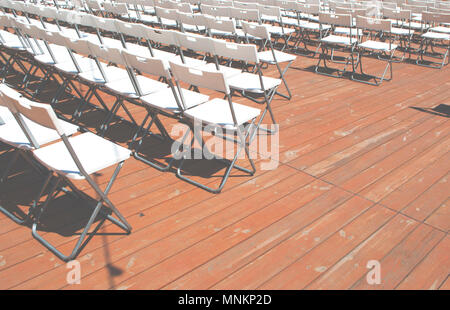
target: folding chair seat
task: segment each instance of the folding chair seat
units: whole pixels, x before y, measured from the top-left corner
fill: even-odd
[[[181,157],[181,161],[177,170],[177,176],[183,180],[213,193],[218,193],[223,189],[233,167],[250,175],[255,173],[256,169],[249,152],[249,147],[253,138],[253,134],[256,129],[255,122],[261,111],[258,109],[232,102],[230,91],[223,73],[219,72],[203,71],[182,65],[171,63],[171,69],[178,88],[180,87],[180,82],[184,82],[190,84],[224,93],[227,100],[221,99],[214,99],[186,110],[187,103],[186,98],[180,97],[181,104],[184,109],[184,114],[183,122],[187,124],[189,129],[185,134],[181,142],[178,150],[174,153],[174,158]],[[181,151],[190,132],[194,134],[189,145],[193,147],[195,140],[199,143],[206,154],[207,158],[214,158],[214,155],[208,150],[198,129],[202,129],[206,126],[213,130],[218,129],[225,129],[227,133],[232,133],[237,135],[237,140],[233,139],[238,148],[232,160],[215,157],[225,163],[227,167],[219,186],[215,188],[203,184],[183,175],[182,169],[187,153]],[[251,169],[244,168],[236,165],[236,161],[240,154],[244,150],[251,167]],[[222,138],[227,139],[223,135]]]
[[[182,88],[175,88],[172,82],[172,77],[166,62],[160,59],[148,57],[141,57],[124,50],[122,54],[126,62],[129,69],[138,71],[142,73],[151,75],[166,81],[165,86],[149,94],[140,97],[140,101],[147,109],[147,114],[142,123],[134,135],[132,141],[133,146],[137,142],[133,155],[137,159],[146,163],[162,171],[168,170],[172,166],[173,158],[166,166],[149,160],[142,156],[140,152],[144,138],[154,133],[150,130],[155,123],[161,134],[161,138],[166,139],[170,136],[159,119],[158,115],[179,119],[183,109],[179,101],[180,91],[184,99],[189,101],[188,108],[201,104],[209,100],[209,96],[196,92]],[[136,84],[138,89],[144,86],[142,81],[137,80]],[[140,136],[140,140],[137,141]]]
[[[67,134],[61,126],[52,108],[48,105],[19,101],[15,103],[18,113],[46,127],[56,130],[62,141],[55,143],[32,152],[37,161],[47,168],[49,172],[46,183],[50,189],[45,202],[36,206],[32,211],[34,215],[31,235],[63,261],[72,261],[91,238],[86,238],[91,228],[99,214],[103,214],[104,218],[96,226],[94,230],[94,235],[107,219],[128,233],[132,232],[131,227],[107,196],[124,163],[130,156],[130,151],[111,142],[101,138],[89,132],[74,137],[68,138]],[[74,195],[80,198],[86,198],[86,194],[77,189],[71,180],[86,180],[97,196],[96,205],[73,250],[69,255],[64,255],[39,234],[37,226],[42,224],[41,218],[45,215],[45,210],[61,189],[60,183],[70,187]],[[114,173],[103,192],[91,176],[110,166],[116,166]],[[35,132],[27,130],[29,136],[36,136]],[[104,211],[105,206],[109,212]],[[49,181],[54,180],[53,184]],[[117,218],[113,217],[113,213]]]
[[[352,16],[348,14],[341,14],[319,13],[320,25],[328,25],[336,29],[338,26],[349,30],[349,34],[345,35],[335,34],[334,31],[330,31],[329,34],[321,38],[319,46],[321,49],[321,53],[318,62],[315,67],[315,72],[324,75],[335,77],[342,77],[346,71],[348,65],[351,64],[352,72],[355,64],[354,51],[357,43],[357,39],[354,35],[352,31],[358,32],[353,27]],[[327,65],[328,59],[329,57],[331,62],[344,64],[343,69],[331,68]],[[343,61],[335,59],[334,55],[336,50],[340,51],[346,54]],[[322,62],[325,69],[332,69],[336,71],[338,75],[320,70]],[[331,52],[329,56],[329,51]]]
[[[40,172],[42,172],[40,168],[32,161],[29,152],[42,146],[61,139],[56,131],[41,125],[28,118],[18,116],[13,105],[14,101],[21,100],[25,102],[31,102],[22,96],[17,92],[4,84],[0,84],[0,118],[2,121],[0,127],[0,141],[12,147],[15,152],[11,160],[2,172],[0,183],[6,182],[10,171],[20,155],[29,163]],[[23,224],[29,220],[31,213],[29,213],[22,218],[12,213],[8,210],[0,206],[0,211],[17,223]],[[60,121],[61,128],[66,131],[68,135],[72,135],[78,131],[78,127],[67,122]],[[38,134],[33,139],[22,129],[26,128]]]
[[[230,59],[238,60],[246,64],[254,64],[254,73],[246,72],[227,78],[227,83],[232,90],[239,92],[247,98],[257,103],[266,105],[266,106],[258,122],[257,128],[259,128],[267,112],[269,112],[273,124],[276,124],[275,118],[271,106],[272,100],[282,80],[262,75],[261,65],[258,56],[256,45],[231,43],[219,40],[214,40],[214,46],[216,55]],[[266,130],[274,134],[276,130]],[[257,99],[258,96],[263,96],[262,100]]]
[[[358,60],[356,64],[351,79],[371,85],[380,85],[385,80],[391,80],[393,76],[392,63],[394,55],[398,45],[393,43],[394,37],[391,32],[392,24],[391,20],[386,20],[356,16],[356,26],[362,30],[378,33],[376,34],[382,33],[387,41],[370,40],[370,39],[363,42],[359,41],[357,44]],[[384,60],[387,63],[384,70],[380,76],[365,74],[363,68],[362,61],[364,53],[376,54],[380,60]],[[356,69],[359,65],[360,70],[358,74],[369,79],[367,80],[356,78]],[[389,69],[390,74],[388,79],[386,78],[386,74]],[[370,82],[370,78],[374,80],[374,82]]]
[[[442,31],[443,27],[442,25],[450,23],[450,14],[423,12],[422,15],[422,20],[431,25],[427,32],[421,35],[421,41],[417,58],[416,63],[420,65],[439,69],[446,65],[450,62],[449,56],[450,50],[450,31]],[[425,61],[424,57],[438,59],[437,61]],[[440,52],[436,50],[436,49],[444,50]]]
[[[286,53],[274,49],[271,39],[271,35],[268,28],[264,25],[258,25],[246,22],[242,22],[242,26],[245,33],[250,35],[254,37],[262,39],[263,41],[261,45],[263,47],[267,45],[269,46],[269,50],[258,52],[258,57],[260,62],[272,65],[276,65],[278,71],[280,75],[280,79],[283,81],[288,95],[277,92],[277,94],[285,98],[290,100],[292,96],[284,76],[292,63],[296,58],[296,56],[291,54]],[[285,65],[283,70],[280,65],[284,63]],[[247,40],[248,44],[250,42]]]

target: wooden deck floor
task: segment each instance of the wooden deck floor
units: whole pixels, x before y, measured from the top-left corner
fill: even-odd
[[[450,167],[450,67],[438,70],[407,64],[394,64],[394,80],[375,87],[347,80],[321,76],[310,71],[316,60],[299,56],[286,76],[295,96],[289,101],[275,97],[273,107],[280,126],[279,155],[272,158],[279,166],[274,170],[259,170],[254,177],[232,176],[221,195],[214,195],[181,181],[171,172],[162,173],[134,159],[126,163],[109,197],[134,227],[130,236],[122,235],[113,225],[107,225],[89,243],[78,258],[81,264],[81,285],[67,285],[67,266],[32,238],[30,227],[17,225],[0,213],[0,289],[450,289],[450,245],[449,175]],[[49,211],[44,236],[66,253],[74,246],[78,231],[87,215],[82,202],[61,195]],[[12,207],[28,205],[41,179],[21,164],[16,167],[18,174],[0,189],[1,203]],[[366,263],[377,259],[381,265],[381,285],[368,285]],[[131,138],[125,127],[116,127],[108,137],[124,145]],[[191,167],[194,174],[208,175],[198,164]],[[100,183],[106,182],[112,171],[96,176]],[[259,154],[258,167],[269,161],[266,154]],[[368,70],[381,69],[381,63],[372,61]],[[0,164],[4,165],[9,156],[3,148]],[[142,116],[143,111],[132,107],[133,114]],[[216,177],[202,178],[207,182],[218,182]]]

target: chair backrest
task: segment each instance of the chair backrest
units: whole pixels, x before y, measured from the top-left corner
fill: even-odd
[[[169,62],[170,64],[171,71],[175,80],[187,83],[191,85],[218,91],[226,94],[230,94],[230,90],[223,73],[218,71],[206,71],[193,68],[185,65]]]
[[[386,18],[398,20],[411,20],[411,11],[409,10],[400,10],[383,7],[383,16]]]
[[[352,27],[353,22],[352,21],[352,16],[349,14],[331,14],[333,13],[320,12],[319,15],[319,22],[322,24],[326,24],[344,27]]]
[[[175,9],[171,9],[159,7],[156,6],[155,8],[155,12],[157,17],[166,19],[171,20],[177,20],[177,10]]]
[[[391,20],[386,20],[368,17],[358,16],[356,18],[356,27],[358,28],[375,31],[390,32],[391,32],[392,22]]]
[[[450,22],[450,13],[446,14],[446,13],[422,12],[422,21],[427,23],[444,24],[442,23],[449,24]]]
[[[279,7],[284,10],[293,11],[297,11],[298,7],[298,2],[294,0],[275,0],[275,5]]]
[[[87,0],[85,1],[89,9],[96,11],[101,11],[102,9],[102,5],[101,7],[100,1],[94,0]]]
[[[208,28],[209,26],[209,21],[210,19],[214,19],[214,17],[209,15],[203,14],[193,14],[192,17],[193,19],[194,25],[201,26]]]
[[[258,9],[261,16],[262,15],[273,17],[276,17],[277,21],[281,21],[281,11],[280,7],[276,6],[258,5]]]
[[[127,22],[116,19],[115,22],[115,26],[118,32],[131,37],[138,38],[145,38],[145,30],[146,26],[142,24],[132,23]]]
[[[144,28],[145,33],[145,37],[147,40],[170,46],[176,45],[177,43],[176,39],[174,35],[174,31],[171,30],[157,29],[149,27],[145,27],[147,28]]]
[[[398,8],[397,3],[393,2],[384,2],[386,1],[382,2],[382,8],[385,9],[383,8],[393,9],[393,10],[397,8],[397,6]]]
[[[45,30],[33,24],[24,23],[17,20],[15,20],[14,23],[16,27],[20,30],[21,34],[26,35],[32,38],[40,40],[46,40],[47,38],[47,34]]]
[[[96,27],[97,28],[105,31],[112,32],[117,32],[116,25],[115,21],[117,20],[113,18],[106,18],[98,17],[94,16]]]
[[[346,8],[336,7],[335,12],[337,14],[349,14],[354,18],[356,18],[358,16],[367,16],[368,12],[368,9],[352,9]]]
[[[428,9],[426,8],[428,7],[424,6],[410,5],[406,4],[402,4],[401,8],[405,10],[409,10],[413,13],[418,14],[420,14]]]
[[[122,50],[117,48],[111,47],[107,47],[103,45],[101,45],[88,41],[89,48],[90,50],[90,54],[98,59],[99,58],[118,65],[122,65],[126,66],[126,63],[123,57],[121,52]]]
[[[157,7],[163,8],[172,9],[173,5],[171,4],[173,3],[172,1],[162,0],[154,0],[153,3],[154,1],[154,6]]]
[[[256,46],[252,44],[241,44],[229,42],[222,40],[213,40],[214,44],[215,54],[219,56],[243,61],[248,62],[259,64],[259,60]]]
[[[245,33],[255,37],[270,41],[271,37],[266,25],[262,24],[260,25],[243,21],[242,24],[242,29]]]
[[[258,9],[249,9],[237,8],[231,7],[230,9],[231,13],[231,17],[232,17],[238,20],[260,21],[260,14]]]
[[[59,10],[58,12],[58,16],[59,20],[65,22],[69,24],[81,25],[83,17],[84,16],[92,16],[89,14],[87,14],[80,12],[68,10]]]
[[[3,27],[8,28],[15,27],[14,18],[8,15],[0,15],[0,25]]]
[[[56,115],[51,106],[47,104],[43,104],[31,101],[19,96],[15,94],[13,90],[8,88],[5,84],[0,84],[0,92],[3,102],[5,102],[13,113],[19,113],[30,120],[40,125],[51,129],[56,130],[59,135],[65,135],[64,129]],[[25,132],[26,137],[33,137],[33,133],[25,126],[21,127],[29,132]]]
[[[136,55],[126,50],[122,50],[122,54],[127,64],[127,66],[133,68],[142,72],[148,74],[159,77],[163,77],[169,80],[171,77],[170,71],[163,60],[156,58],[148,57],[144,57]]]
[[[231,17],[231,7],[218,7],[207,5],[201,4],[201,10],[203,14],[205,14],[217,17]]]
[[[207,28],[210,29],[228,32],[232,33],[236,33],[236,23],[234,19],[228,19],[230,20],[222,19],[217,19],[212,17],[206,16],[207,22],[208,23]]]
[[[189,3],[183,2],[179,2],[181,3],[174,2],[172,6],[172,8],[178,11],[179,12],[188,13],[192,14],[193,12],[191,7]]]
[[[175,32],[175,36],[177,40],[178,46],[184,48],[196,51],[213,54],[215,53],[214,48],[213,41],[214,39],[207,37],[199,35],[183,33],[179,32]]]
[[[114,3],[104,2],[103,5],[105,11],[111,13],[115,15],[122,15],[127,14],[129,13],[128,8],[126,3]]]
[[[250,9],[258,9],[258,3],[246,2],[241,2],[233,1],[233,4],[235,8]]]
[[[91,52],[91,51],[89,47],[89,42],[87,39],[67,38],[66,42],[66,46],[71,50],[81,55],[89,56]]]
[[[428,7],[427,10],[428,12],[439,13],[450,14],[450,7],[446,8],[440,8],[432,7]]]
[[[320,11],[320,7],[319,5],[311,4],[304,4],[304,5],[299,3],[299,10],[303,13],[314,15],[318,15]]]

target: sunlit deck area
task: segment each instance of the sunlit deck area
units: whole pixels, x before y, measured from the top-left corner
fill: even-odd
[[[298,55],[285,75],[292,94],[291,101],[276,94],[271,105],[279,131],[273,135],[259,131],[249,152],[256,164],[256,173],[251,176],[234,168],[222,191],[216,195],[176,177],[179,160],[167,171],[161,171],[131,156],[124,164],[108,196],[133,229],[129,235],[99,215],[95,223],[105,222],[81,249],[76,259],[82,268],[80,284],[68,284],[69,266],[32,236],[32,224],[19,225],[0,211],[0,289],[65,289],[167,290],[196,289],[228,290],[243,289],[292,290],[341,289],[450,289],[450,121],[450,65],[437,69],[417,65],[413,59],[393,63],[393,79],[374,86],[351,80],[347,73],[340,79],[313,72],[319,59]],[[39,233],[62,253],[71,253],[99,197],[84,179],[72,183],[87,196],[80,199],[61,190],[50,203],[38,225]],[[0,206],[21,217],[30,209],[46,178],[20,156],[5,182],[0,183]],[[73,123],[127,149],[133,150],[133,136],[137,127],[122,108],[106,132],[100,127],[107,116],[99,100],[93,96],[91,102]],[[223,162],[215,160],[186,160],[182,172],[203,184],[216,187],[225,171]],[[156,134],[144,138],[140,154],[150,162],[167,163],[172,155],[173,140],[161,141]],[[52,80],[42,87],[38,72],[17,92],[40,103],[50,103],[60,85]],[[59,117],[70,121],[80,100],[65,88],[58,101],[52,105]],[[3,82],[13,87],[24,84],[23,69],[15,65],[7,73]],[[161,115],[160,119],[174,140],[184,136],[176,119]],[[124,100],[124,104],[138,125],[148,113],[144,107]],[[0,143],[0,175],[14,156],[11,146]],[[386,63],[373,57],[365,57],[364,62],[367,72],[381,72]],[[114,166],[92,175],[103,190],[114,172]],[[233,94],[232,101],[264,110],[265,105],[253,102],[238,94]],[[379,267],[381,283],[371,283],[367,276],[375,265]],[[110,110],[115,102],[114,96],[98,90],[98,94]],[[263,67],[264,76],[279,77],[276,66]],[[85,84],[73,81],[83,94],[89,90]],[[237,164],[249,168],[250,163],[244,158],[239,158]],[[46,190],[37,203],[44,203],[48,195]],[[214,93],[200,87],[200,93]],[[270,122],[267,115],[263,124]],[[283,84],[279,90],[285,92]]]
[[[449,289],[450,247],[449,228],[449,136],[450,70],[436,70],[409,64],[394,64],[395,79],[378,87],[314,74],[308,70],[317,60],[299,56],[287,76],[294,94],[292,101],[275,97],[273,107],[280,124],[279,148],[278,168],[271,170],[259,170],[254,177],[232,176],[221,194],[214,195],[180,180],[172,173],[159,171],[133,159],[127,161],[111,193],[111,198],[133,227],[131,235],[115,234],[116,228],[108,224],[88,243],[79,256],[82,270],[81,284],[72,286],[66,283],[67,266],[31,237],[30,227],[18,225],[2,214],[0,218],[0,289],[324,289]],[[82,202],[62,194],[52,205],[45,234],[61,251],[69,251],[73,246],[85,214]],[[1,203],[12,208],[29,205],[41,179],[22,161],[15,166],[16,174],[1,189]],[[365,279],[368,260],[377,260],[381,263],[382,285],[368,285]],[[107,137],[125,146],[129,137],[126,123],[112,128]],[[210,172],[198,167],[192,173],[207,176]],[[7,161],[6,147],[2,147],[1,164]],[[258,167],[269,159],[259,155]]]

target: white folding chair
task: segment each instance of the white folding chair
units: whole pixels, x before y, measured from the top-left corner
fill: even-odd
[[[8,179],[9,173],[20,156],[24,159],[37,171],[41,174],[45,173],[45,169],[35,162],[30,152],[52,142],[59,140],[60,138],[57,132],[32,120],[17,113],[14,103],[20,100],[27,102],[31,102],[22,96],[16,91],[4,84],[0,84],[0,116],[2,123],[0,126],[0,141],[12,147],[13,155],[7,166],[1,173],[0,184],[5,183]],[[16,212],[0,206],[0,211],[19,224],[24,224],[30,220],[37,202],[48,184],[44,183],[43,187],[27,213],[18,215],[23,212]],[[78,127],[67,122],[60,121],[60,126],[64,129],[68,136],[72,135],[78,131]],[[38,134],[35,136],[29,134],[29,129]]]
[[[367,39],[362,42],[362,36],[358,38],[357,48],[358,54],[358,61],[355,65],[355,68],[351,78],[353,80],[372,85],[380,85],[385,80],[391,80],[393,76],[392,62],[396,49],[398,45],[393,43],[394,37],[391,32],[392,24],[391,20],[387,20],[357,16],[356,19],[356,26],[361,32],[368,31],[372,34],[372,39]],[[365,53],[375,55],[381,60],[387,61],[383,72],[380,76],[365,74],[363,68],[363,57]],[[387,41],[377,40],[380,36]],[[390,73],[389,78],[385,78],[388,71]],[[356,72],[359,65],[359,73]],[[369,82],[372,78],[375,82]],[[357,75],[362,76],[357,78]]]
[[[147,95],[140,97],[141,102],[147,110],[147,115],[133,137],[132,142],[134,149],[133,154],[135,158],[160,170],[165,171],[170,169],[173,163],[173,158],[169,160],[168,164],[164,165],[147,158],[140,152],[144,139],[150,135],[157,137],[151,130],[152,126],[156,125],[160,133],[159,137],[166,141],[171,139],[159,117],[159,115],[176,119],[178,120],[183,110],[179,97],[178,89],[175,88],[172,82],[172,77],[166,62],[160,59],[148,57],[143,57],[136,55],[124,50],[122,53],[129,67],[142,73],[151,75],[163,80],[167,83],[165,88],[160,89]],[[181,89],[184,98],[188,98],[190,107],[206,102],[209,98],[209,96],[185,89]]]
[[[34,158],[48,169],[49,173],[46,182],[50,190],[44,203],[35,207],[31,235],[63,261],[69,261],[74,259],[107,219],[125,231],[128,235],[131,231],[131,227],[123,216],[109,199],[108,194],[124,163],[130,157],[130,151],[111,142],[89,132],[68,138],[68,134],[55,114],[51,106],[38,103],[20,100],[14,103],[18,113],[45,127],[55,130],[60,137],[61,141],[33,151]],[[39,234],[38,227],[42,225],[42,218],[48,206],[58,193],[62,184],[71,188],[73,193],[80,198],[86,198],[86,194],[75,187],[71,180],[86,180],[97,196],[96,204],[73,249],[69,255],[65,255],[57,249]],[[116,166],[115,170],[104,191],[99,186],[92,176],[110,166]],[[92,234],[88,237],[90,229],[100,214],[104,215],[94,229]],[[39,134],[31,129],[27,131],[30,136],[35,136]],[[107,207],[107,212],[102,208]],[[112,217],[113,213],[117,218]]]
[[[223,188],[233,168],[235,168],[251,175],[255,174],[256,169],[249,151],[249,146],[252,141],[253,132],[255,131],[255,122],[261,111],[258,109],[235,103],[232,102],[230,90],[224,75],[220,72],[203,71],[178,64],[170,63],[171,70],[179,90],[181,81],[195,86],[217,91],[224,94],[227,100],[217,98],[188,109],[186,108],[191,105],[188,98],[185,98],[180,90],[180,100],[184,110],[184,114],[183,122],[188,125],[188,129],[180,143],[180,146],[174,154],[174,158],[179,158],[181,154],[181,160],[177,172],[178,177],[190,183],[213,193],[219,193]],[[237,145],[237,150],[232,160],[215,156],[227,165],[227,167],[219,186],[215,188],[205,185],[186,176],[182,173],[183,165],[188,155],[186,151],[182,151],[184,143],[191,131],[193,136],[189,145],[193,146],[196,140],[209,158],[215,157],[207,148],[204,142],[201,132],[199,132],[206,127],[209,132],[216,129],[224,130],[228,133],[237,135],[237,140],[232,139]],[[244,149],[248,160],[251,166],[251,169],[244,168],[236,165],[236,160]]]
[[[267,105],[263,112],[257,125],[257,129],[265,130],[273,134],[277,131],[277,128],[273,130],[259,128],[267,112],[269,112],[273,124],[276,124],[275,118],[271,106],[272,101],[282,80],[262,75],[261,64],[258,55],[256,46],[251,44],[242,44],[232,43],[220,40],[214,40],[215,55],[226,58],[241,61],[243,65],[253,65],[255,73],[243,72],[241,74],[233,76],[227,79],[227,82],[232,91],[236,91],[240,93],[245,97],[257,103]],[[256,97],[261,97],[264,99],[260,100]]]
[[[269,49],[259,51],[258,56],[259,60],[263,63],[272,65],[276,65],[278,71],[280,75],[280,79],[282,80],[287,92],[287,95],[282,93],[278,91],[275,93],[289,100],[291,99],[292,95],[285,78],[285,74],[290,66],[297,57],[294,55],[290,54],[280,51],[274,49],[269,30],[266,25],[259,25],[251,23],[246,22],[242,22],[242,28],[244,32],[247,36],[247,43],[249,43],[248,34],[252,37],[258,38],[262,40],[261,45],[261,50],[268,45]],[[285,65],[283,70],[280,65],[284,63]]]
[[[393,26],[391,29],[392,34],[397,37],[400,44],[399,47],[403,50],[403,54],[401,58],[397,59],[396,61],[400,62],[404,60],[407,52],[409,53],[409,59],[411,56],[411,43],[414,33],[414,29],[411,28],[412,16],[411,11],[407,10],[392,9],[384,7],[383,10],[383,15],[384,17],[393,21]],[[400,27],[394,27],[394,25],[400,25]]]
[[[282,39],[284,42],[282,46],[281,51],[282,51],[287,47],[292,35],[297,31],[293,28],[289,28],[285,27],[282,17],[281,8],[277,6],[262,5],[258,5],[259,13],[262,21],[270,22],[272,25],[267,28],[270,34],[275,40],[272,45],[276,45],[279,39]]]
[[[320,74],[339,78],[342,77],[347,70],[347,66],[351,63],[352,71],[353,73],[354,63],[355,65],[354,52],[357,42],[356,33],[356,29],[352,27],[352,15],[342,14],[319,13],[319,19],[320,25],[329,25],[333,27],[330,34],[320,39],[321,54],[320,54],[318,62],[315,67],[315,72]],[[337,27],[342,27],[350,29],[348,36],[346,35],[334,34],[333,31]],[[337,50],[349,55],[344,57],[344,61],[336,60],[334,54],[336,49]],[[344,67],[342,69],[336,68],[330,68],[327,62],[329,58],[331,62],[339,63],[343,63]],[[338,73],[337,74],[329,73],[330,69]],[[320,70],[323,68],[319,65],[323,63],[324,70]],[[331,54],[328,53],[331,49]]]
[[[311,56],[313,59],[320,49],[319,44],[321,38],[325,36],[332,27],[329,25],[321,25],[319,22],[318,15],[320,11],[320,6],[312,4],[304,4],[298,3],[298,11],[301,12],[301,16],[308,20],[299,24],[299,34],[296,39],[293,49],[295,49],[298,54],[305,56]],[[314,51],[309,50],[308,45],[318,45]],[[301,49],[300,44],[304,45]],[[317,41],[315,38],[312,37],[317,37]]]
[[[449,61],[450,45],[450,27],[444,26],[445,24],[450,25],[450,14],[439,13],[423,12],[422,17],[423,21],[430,24],[431,26],[426,33],[422,34],[422,39],[420,45],[416,63],[422,66],[424,66],[441,69],[444,65],[448,65]],[[424,57],[431,58],[442,60],[442,61],[425,60]],[[436,49],[440,49],[444,51],[440,52],[436,51]]]

